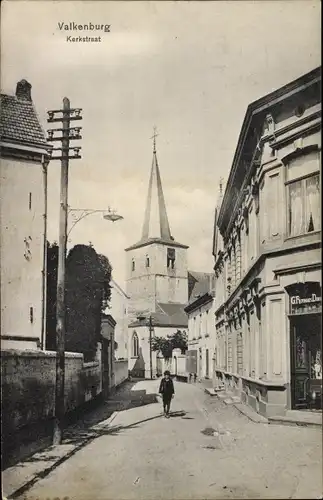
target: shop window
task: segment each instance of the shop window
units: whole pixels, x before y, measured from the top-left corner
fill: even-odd
[[[286,184],[287,194],[287,210],[288,236],[298,236],[320,230],[321,225],[320,204],[320,191],[319,166],[318,153],[314,152],[301,157],[296,158],[289,163],[287,170],[287,180]]]
[[[174,269],[175,265],[175,249],[173,248],[167,248],[167,268]]]
[[[138,336],[136,332],[134,332],[132,338],[132,356],[134,357],[138,357],[139,355],[139,341]]]

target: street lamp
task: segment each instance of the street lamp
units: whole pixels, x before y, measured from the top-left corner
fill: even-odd
[[[153,320],[151,315],[151,313],[147,319],[147,317],[142,315],[138,316],[137,317],[138,321],[142,321],[146,320],[148,322],[149,332],[149,349],[150,367],[150,378],[152,381],[153,377],[152,357],[152,347],[151,342],[152,344],[153,323]]]
[[[73,222],[68,232],[67,236],[69,236],[71,232],[74,228],[76,224],[88,216],[97,213],[103,214],[103,218],[112,222],[115,222],[123,219],[123,216],[117,214],[116,210],[111,210],[109,206],[108,210],[104,209],[86,209],[81,208],[79,209],[68,207],[68,215],[71,215]]]

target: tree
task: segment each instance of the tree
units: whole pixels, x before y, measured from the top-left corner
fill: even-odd
[[[182,354],[185,354],[188,348],[188,340],[187,335],[185,331],[183,332],[179,330],[178,330],[172,335],[171,336],[171,340],[173,348],[174,349],[180,349]]]
[[[111,289],[110,285],[112,268],[108,258],[103,255],[98,255],[91,245],[77,245],[69,251],[66,263],[66,285],[65,290],[66,312],[66,338],[65,346],[66,350],[83,353],[86,361],[94,359],[101,328],[101,313],[108,305],[111,298]],[[56,243],[48,244],[47,259],[47,314],[46,323],[47,327],[46,348],[50,350],[56,350],[56,307],[58,255],[58,247]]]
[[[107,257],[102,255],[98,255],[92,246],[84,245],[76,245],[69,253],[67,258],[66,273],[66,307],[67,317],[66,340],[66,350],[83,353],[85,361],[93,360],[96,354],[97,344],[101,331],[101,319],[102,311],[106,306],[111,296],[110,284],[112,267]]]
[[[151,346],[152,350],[156,352],[160,352],[165,359],[170,359],[172,356],[172,351],[175,349],[180,349],[182,354],[186,354],[185,353],[188,347],[187,334],[178,330],[175,333],[171,334],[166,337],[153,337],[151,341]]]
[[[152,351],[158,352],[161,353],[165,360],[166,359],[170,359],[172,356],[172,352],[173,348],[171,342],[169,338],[159,337],[153,337],[151,340],[151,345]]]
[[[46,350],[56,350],[56,310],[57,288],[58,253],[58,246],[56,242],[50,244],[47,240],[47,274],[46,297]]]
[[[111,287],[110,283],[112,274],[112,268],[109,260],[106,256],[102,254],[98,254],[98,258],[103,272],[103,292],[102,307],[103,311],[105,310],[109,303],[111,299]]]

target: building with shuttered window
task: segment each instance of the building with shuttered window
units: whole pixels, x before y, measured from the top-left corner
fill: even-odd
[[[214,375],[216,385],[220,384],[254,408],[258,413],[268,416],[283,415],[288,411],[320,407],[322,399],[321,279],[321,219],[320,196],[321,128],[321,70],[318,68],[249,105],[242,127],[222,202],[216,213],[214,240],[215,273],[216,277],[215,296],[216,349]]]
[[[1,94],[0,131],[1,163],[1,192],[0,197],[1,219],[1,348],[36,349],[45,345],[45,305],[46,263],[47,167],[50,157],[48,144],[31,97],[31,84],[22,79],[17,85],[15,95]]]

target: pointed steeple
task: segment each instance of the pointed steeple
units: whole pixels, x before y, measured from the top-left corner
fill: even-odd
[[[156,136],[157,138],[156,128],[154,128],[154,133],[151,139],[153,139],[153,154],[151,170],[148,188],[148,193],[145,212],[142,234],[140,241],[124,250],[128,251],[155,243],[165,244],[174,247],[186,249],[190,248],[186,245],[182,244],[175,240],[171,234],[163,191],[156,150]]]
[[[156,129],[154,129],[153,142],[153,155],[152,164],[149,183],[147,200],[142,235],[142,241],[146,241],[157,238],[166,241],[170,241],[172,240],[163,191],[157,157],[156,148]]]

